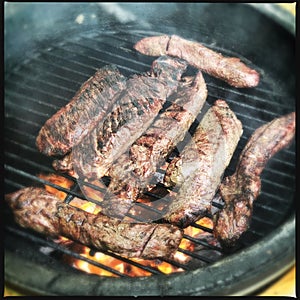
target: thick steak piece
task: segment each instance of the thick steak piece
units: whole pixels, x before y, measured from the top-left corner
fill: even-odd
[[[207,96],[207,90],[205,82],[201,72],[198,72],[195,77],[186,77],[179,87],[177,91],[171,95],[168,99],[171,104],[160,114],[142,136],[135,141],[130,148],[128,153],[123,154],[112,166],[109,171],[111,180],[105,199],[107,202],[104,212],[110,215],[114,214],[122,216],[132,205],[141,191],[150,183],[158,167],[163,164],[172,151],[179,142],[183,140],[188,130],[195,119],[200,112]]]
[[[260,176],[270,158],[282,149],[288,146],[294,138],[295,132],[295,112],[291,113],[273,120],[256,129],[248,141],[241,154],[234,174],[225,178],[220,186],[217,197],[221,197],[225,203],[224,208],[217,213],[214,219],[214,234],[219,240],[222,245],[226,247],[231,247],[235,246],[240,237],[249,227],[252,215],[253,207],[253,203],[259,195],[261,188],[261,181]]]
[[[161,36],[156,36],[143,38],[134,45],[135,49],[143,54],[153,56],[168,55],[184,59],[191,65],[210,75],[220,79],[235,87],[239,88],[254,87],[258,85],[259,81],[259,73],[245,65],[239,58],[231,57],[225,57],[221,54],[214,51],[197,42],[188,40],[175,35],[170,36],[166,35]]]
[[[89,213],[65,203],[42,188],[32,187],[27,187],[5,196],[6,200],[9,204],[14,214],[15,220],[20,226],[34,230],[47,236],[57,237],[61,235],[88,246],[94,247],[100,250],[109,250],[120,254],[127,257],[138,257],[147,259],[162,258],[169,258],[175,253],[180,243],[183,236],[182,230],[170,224],[138,223],[124,223],[117,219],[107,217],[100,213],[96,215]]]
[[[175,186],[177,192],[176,196],[170,196],[172,201],[169,207],[169,211],[165,217],[165,220],[181,227],[186,227],[203,216],[210,211],[212,200],[221,181],[224,172],[230,161],[242,134],[242,124],[224,100],[216,100],[213,106],[207,112],[199,124],[191,140],[184,148],[180,156],[173,159],[167,169],[165,177],[165,183]]]
[[[124,153],[135,140],[140,137],[153,121],[163,106],[168,96],[176,90],[182,75],[188,66],[184,61],[165,56],[154,61],[150,73],[135,75],[127,80],[126,87],[119,95],[117,102],[113,106],[111,112],[107,114],[105,118],[97,124],[95,128],[87,135],[83,138],[81,142],[72,149],[72,157],[73,167],[76,173],[81,177],[92,179],[98,179],[105,175],[113,162],[123,153]]]
[[[36,140],[37,149],[48,156],[64,155],[70,151],[88,132],[90,132],[100,119],[104,117],[118,98],[113,97],[126,87],[126,79],[114,65],[108,65],[100,69],[83,84],[68,104],[62,108],[49,119],[48,119],[40,130]]]

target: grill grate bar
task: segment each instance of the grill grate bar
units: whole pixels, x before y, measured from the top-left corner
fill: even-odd
[[[274,99],[273,101],[265,97],[261,97],[256,95],[249,94],[244,93],[239,90],[235,89],[231,89],[230,87],[226,87],[214,84],[215,83],[210,83],[206,84],[210,87],[211,96],[215,95],[215,97],[219,97],[219,96],[218,92],[223,91],[229,94],[245,97],[246,96],[253,100],[256,100],[263,103],[267,103],[271,105],[275,104],[274,103]],[[284,95],[279,94],[274,91],[266,90],[261,90],[263,89],[259,90],[265,92],[268,96],[269,97],[273,95],[274,96],[287,97]],[[290,109],[290,107],[281,103],[275,103],[280,107]],[[217,95],[214,94],[214,93],[216,89]],[[241,104],[246,104],[244,103],[238,103]],[[231,99],[227,99],[225,100],[229,100]]]
[[[8,153],[7,156],[12,158],[23,163],[24,162],[33,167],[45,170],[45,171],[49,172],[50,169],[46,166],[45,166],[38,164],[31,160],[24,158],[25,157],[20,158],[20,156],[12,153]],[[16,170],[18,169],[14,169],[14,173]],[[23,174],[22,174],[20,175],[25,175]]]
[[[193,223],[192,226],[196,228],[201,229],[209,233],[213,233],[213,230],[209,228],[196,223]]]
[[[89,69],[93,72],[95,72],[97,68],[95,65],[92,65],[84,63],[80,60],[68,59],[67,56],[56,53],[60,50],[66,51],[68,53],[73,53],[77,55],[75,56],[81,56],[83,59],[85,56],[80,54],[75,51],[73,51],[70,49],[66,49],[63,47],[67,44],[64,43],[64,44],[57,45],[51,49],[53,51],[43,51],[42,53],[47,56],[60,59],[64,61],[71,62],[69,63],[75,64],[81,67],[83,67]],[[47,63],[52,63],[52,61],[50,62],[47,61]]]
[[[201,239],[192,237],[188,235],[184,234],[183,236],[184,238],[189,240],[195,243],[206,247],[207,248],[218,251],[222,252],[222,249],[219,247],[212,245],[205,241]],[[208,228],[207,227],[205,231],[208,231],[206,230],[210,228]]]
[[[118,54],[107,51],[104,50],[99,48],[95,49],[88,46],[84,42],[84,47],[88,49],[96,52],[100,54],[99,55],[101,58],[101,54],[104,53],[109,55],[113,57],[112,60],[113,62],[113,58],[119,58],[133,64],[137,64],[148,68],[150,65],[141,61],[135,60],[137,59],[127,57],[123,55],[118,55]],[[97,43],[99,42],[95,39],[90,37],[85,36],[83,37],[85,40],[89,40],[93,42]],[[134,53],[136,52],[129,48],[126,48],[126,52],[128,53],[129,52]],[[76,45],[82,47],[82,45],[78,43],[76,43]],[[73,41],[69,42],[74,44],[74,42]],[[127,44],[129,41],[126,40]],[[109,44],[104,44],[107,45]]]
[[[37,127],[37,130],[41,129],[40,128],[40,124],[37,123],[30,120],[27,120],[22,118],[18,116],[14,116],[9,114],[5,115],[12,120],[15,120],[19,122],[27,124],[31,126]],[[6,128],[13,130],[15,129],[12,127],[7,126]]]
[[[9,179],[5,178],[4,181],[6,183],[9,185],[13,186],[18,189],[24,188],[25,186],[15,181],[13,181]]]
[[[178,251],[190,256],[199,260],[203,261],[207,263],[211,263],[215,261],[211,259],[209,259],[209,258],[202,255],[200,255],[194,252],[191,252],[191,251],[180,248],[178,248]]]
[[[268,206],[256,201],[255,204],[255,206],[260,208],[261,209],[267,210],[279,215],[282,215],[282,211],[280,209],[280,211],[274,208],[275,207]]]
[[[267,172],[271,172],[277,176],[285,177],[291,179],[292,179],[293,176],[289,175],[291,174],[286,174],[286,172],[281,171],[283,170],[272,169],[272,170],[269,168],[265,168],[264,170],[265,174]],[[270,180],[268,180],[267,178],[263,180],[266,182],[270,182]],[[280,185],[281,185],[279,181],[277,184]],[[282,162],[281,160],[280,162]],[[272,182],[273,184],[273,181]]]
[[[5,100],[5,104],[7,104],[8,103],[13,105],[15,103],[11,101],[10,100],[11,96],[12,97],[21,99],[20,100],[20,101],[24,101],[26,98],[26,100],[31,102],[36,103],[39,105],[44,105],[54,109],[57,109],[57,106],[52,104],[52,103],[47,102],[45,103],[43,102],[42,104],[40,100],[33,98],[23,94],[24,93],[19,92],[16,90],[8,90],[8,89],[4,92],[10,96],[10,97],[6,97]]]
[[[101,252],[115,258],[120,260],[124,262],[132,265],[149,272],[153,274],[165,274],[159,270],[146,265],[144,265],[135,261],[131,259],[128,259],[124,257],[118,255],[112,252],[110,252],[103,250],[104,251],[100,251],[100,252]],[[99,252],[99,251],[100,250],[94,250],[97,252]]]
[[[211,200],[213,201],[211,202],[213,206],[219,209],[222,209],[224,206],[225,205],[218,202],[214,201],[216,200]]]
[[[40,78],[39,76],[39,79],[33,78],[35,79],[28,78],[30,81],[34,81],[34,85],[35,84],[39,85],[39,83],[43,83],[42,84],[47,86],[56,88],[67,91],[73,93],[77,91],[74,89],[69,88],[61,84],[61,85],[56,84],[50,81],[46,81]],[[19,75],[26,76],[26,74],[22,74],[22,72],[20,69],[19,74]],[[48,105],[50,104],[48,103],[47,103]]]
[[[69,193],[77,197],[81,198],[82,196],[70,190],[55,184],[46,180],[40,178],[34,175],[30,174],[26,172],[15,168],[8,165],[4,165],[5,169],[6,169],[17,174],[21,175],[25,177],[33,180],[36,182],[43,183],[41,184],[47,185],[64,192],[67,193]]]
[[[91,264],[95,266],[110,272],[121,277],[129,277],[129,276],[98,262],[97,262],[79,254],[64,247],[59,244],[54,242],[48,241],[33,234],[30,234],[21,230],[16,229],[9,226],[5,228],[12,233],[16,234],[33,242],[41,245],[45,245],[67,255],[86,262]]]
[[[50,62],[46,62],[39,58],[36,58],[38,63],[38,67],[32,67],[32,65],[24,65],[22,69],[24,71],[26,70],[27,73],[37,73],[42,71],[44,75],[45,74],[49,76],[54,79],[61,81],[62,84],[66,82],[73,87],[77,85],[81,85],[83,82],[79,80],[74,79],[74,78],[62,76],[61,74],[54,72],[52,71],[54,70],[49,69]],[[46,52],[42,52],[50,56],[54,55],[50,52],[48,51]],[[80,65],[81,63],[77,61],[73,60],[72,62]],[[74,87],[73,90],[75,90]]]
[[[95,184],[90,183],[83,180],[79,178],[77,180],[78,184],[86,186],[91,188],[102,193],[103,193],[107,190],[106,189],[95,185]]]
[[[28,132],[25,132],[15,128],[10,128],[8,127],[7,129],[13,132],[23,136],[23,137],[27,137],[31,140],[35,140],[36,138],[36,136]]]
[[[165,258],[166,259],[161,260],[172,265],[178,268],[180,268],[184,270],[189,270],[189,267],[188,267],[184,264],[177,262],[177,261]]]
[[[257,221],[262,224],[266,224],[272,226],[273,226],[274,222],[271,220],[267,220],[269,219],[263,218],[261,217],[256,214],[253,214],[252,219],[253,220]]]
[[[273,182],[269,180],[264,178],[262,181],[264,183],[262,184],[267,183],[268,183],[274,186],[275,187],[280,188],[284,188],[288,191],[293,191],[293,188],[289,187],[286,188],[285,185],[278,182]],[[278,196],[268,193],[266,190],[265,194],[270,196],[274,196],[275,198]],[[281,199],[280,197],[277,199]]]
[[[19,89],[22,88],[34,95],[38,92],[46,98],[44,99],[49,99],[49,95],[51,97],[55,96],[55,97],[64,101],[65,102],[71,100],[65,97],[60,94],[55,93],[52,91],[50,92],[44,89],[40,89],[40,87],[36,85],[35,84],[35,80],[34,78],[32,79],[27,75],[25,78],[20,76],[22,78],[18,80],[18,87]],[[42,105],[48,106],[47,101],[45,104],[45,101],[42,101]],[[30,83],[32,80],[32,85],[30,85]]]
[[[23,149],[31,152],[35,154],[37,153],[37,151],[35,147],[33,147],[26,145],[22,143],[19,143],[18,141],[10,139],[10,138],[5,137],[5,140],[9,143],[11,143],[18,147],[19,147]],[[42,167],[46,165],[40,164],[41,168]],[[49,171],[53,171],[52,169],[48,168]],[[11,153],[7,153],[8,156]],[[20,159],[20,158],[21,157],[17,158]]]
[[[24,111],[23,113],[24,115],[31,114],[37,115],[37,116],[45,118],[49,118],[49,114],[41,112],[31,108],[25,107],[21,107],[18,105],[10,101],[6,100],[6,104],[8,104],[14,111],[17,108],[19,112]],[[34,117],[33,118],[34,120]]]
[[[283,199],[278,195],[269,193],[265,191],[262,191],[260,195],[260,197],[267,197],[271,199],[273,200],[271,201],[277,201],[281,203],[285,203],[285,199]],[[291,189],[290,189],[291,191],[293,190]],[[255,201],[254,203],[256,203]]]
[[[63,201],[68,204],[70,204],[70,203],[74,198],[75,197],[73,193],[77,193],[76,194],[79,192],[80,194],[80,188],[78,184],[76,182],[71,188],[70,190],[73,192],[72,194],[68,193]]]
[[[45,58],[35,57],[34,59],[35,61],[44,63],[49,65],[50,66],[54,66],[61,70],[68,71],[68,73],[73,74],[71,73],[76,74],[82,76],[85,78],[89,77],[90,75],[86,72],[79,71],[75,69],[70,68],[66,66],[56,63],[52,61],[50,62],[44,59]],[[49,54],[51,52],[45,54],[50,55],[56,58],[59,58],[65,61],[68,61],[66,58],[61,57],[57,56],[54,54],[53,53]],[[88,67],[92,69],[92,73],[93,72],[95,71],[95,67]],[[69,61],[70,62],[77,64],[77,61]]]
[[[90,55],[86,55],[85,57],[89,58],[101,63],[102,64],[112,64],[110,63],[114,60],[107,60],[97,57]],[[120,64],[114,63],[118,68],[129,71],[131,73],[137,72],[135,71],[137,70],[125,66]],[[89,48],[89,47],[77,44],[73,42],[74,45],[77,45],[83,48],[84,48],[95,51],[94,50],[94,49]],[[81,55],[80,54],[69,49],[67,49],[70,53],[72,52],[76,53],[77,56]],[[62,49],[66,50],[63,46]],[[101,58],[101,55],[100,56]]]

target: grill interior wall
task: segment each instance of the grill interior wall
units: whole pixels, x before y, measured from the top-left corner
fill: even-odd
[[[96,69],[110,63],[115,63],[126,76],[150,69],[152,58],[140,56],[132,50],[133,43],[144,36],[157,33],[133,30],[119,33],[95,31],[91,31],[64,38],[62,42],[50,45],[36,53],[22,64],[5,74],[5,193],[11,192],[21,187],[38,183],[37,173],[54,173],[51,166],[52,158],[48,158],[38,152],[35,146],[35,139],[39,130],[46,120],[70,100],[82,83],[92,75]],[[250,229],[247,233],[244,243],[248,245],[265,235],[284,221],[293,206],[294,189],[295,151],[293,146],[277,154],[267,166],[263,174],[262,181],[263,190],[259,198],[255,203],[253,221]],[[288,96],[275,92],[269,77],[263,78],[262,82],[258,88],[240,91],[229,87],[219,81],[205,75],[209,93],[207,101],[211,105],[217,98],[224,98],[243,124],[244,132],[230,165],[226,171],[225,176],[233,172],[239,153],[252,133],[256,128],[278,116],[290,112],[293,108],[292,101],[282,102],[282,98]],[[8,224],[8,230],[17,234],[27,230],[14,231],[11,220]],[[233,55],[225,49],[221,49],[224,54]],[[33,232],[28,235],[35,236]],[[7,208],[5,213],[9,215]],[[42,243],[40,239],[37,243]]]

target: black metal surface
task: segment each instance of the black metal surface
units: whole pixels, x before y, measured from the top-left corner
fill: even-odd
[[[39,19],[39,5],[21,7],[15,11],[16,21],[22,15],[23,21],[16,22],[8,15],[5,24],[6,28],[5,45],[6,49],[5,66],[5,194],[26,186],[48,183],[36,177],[40,173],[53,173],[52,159],[39,154],[35,146],[35,139],[40,128],[48,118],[69,101],[82,83],[94,73],[97,68],[109,63],[115,63],[126,76],[148,70],[153,59],[136,53],[131,46],[143,36],[175,33],[189,39],[197,40],[226,55],[239,57],[262,73],[261,85],[254,89],[237,90],[205,74],[209,95],[207,100],[210,105],[218,98],[224,98],[243,124],[244,133],[225,176],[233,171],[239,154],[253,131],[264,123],[295,109],[294,37],[278,24],[247,5],[225,4],[166,4],[138,5],[133,4],[117,6],[126,10],[126,14],[121,17],[115,7],[115,13],[108,13],[107,8],[97,4],[62,5],[59,15],[53,5],[46,11],[52,26]],[[5,274],[7,281],[43,294],[122,295],[213,295],[217,287],[219,295],[238,292],[257,281],[267,275],[278,272],[280,267],[291,263],[294,256],[294,219],[293,215],[295,191],[295,144],[280,152],[269,162],[262,176],[262,193],[255,203],[253,221],[250,229],[241,240],[241,249],[225,258],[222,254],[216,263],[207,255],[187,252],[196,263],[186,266],[170,261],[175,266],[183,267],[184,272],[171,275],[161,275],[159,270],[134,262],[128,261],[153,274],[147,281],[148,291],[143,285],[144,279],[128,279],[118,272],[103,265],[121,279],[99,277],[80,272],[61,263],[61,255],[79,255],[41,236],[16,226],[8,209],[5,210],[6,233],[5,238],[6,259]],[[58,281],[66,275],[73,279],[73,286],[81,284],[86,288],[79,289]],[[285,252],[275,233],[281,235],[293,245]],[[216,250],[204,241],[185,236],[206,250]],[[21,39],[17,33],[16,40],[12,34],[16,26],[23,26],[26,33]],[[44,255],[39,247],[51,247],[55,255]],[[242,270],[238,270],[237,263],[247,256],[249,260]],[[266,257],[260,248],[268,251],[267,244],[277,255]],[[241,279],[239,288],[235,283],[239,274],[251,272]],[[39,270],[41,279],[37,281],[31,270]],[[26,276],[19,277],[20,272],[14,268],[16,262]],[[67,191],[72,196],[81,196],[77,190]],[[215,280],[206,276],[215,272]],[[123,262],[128,260],[111,253]],[[265,261],[264,267],[254,266]],[[23,53],[16,45],[22,45]],[[228,272],[232,275],[224,278]]]

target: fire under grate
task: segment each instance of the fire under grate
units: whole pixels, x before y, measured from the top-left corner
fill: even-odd
[[[149,70],[153,58],[139,55],[132,49],[132,45],[143,36],[162,34],[157,32],[147,32],[134,30],[123,32],[104,32],[92,30],[75,36],[66,37],[63,41],[40,50],[28,59],[5,75],[5,194],[26,186],[41,184],[53,187],[67,194],[65,201],[69,203],[76,197],[84,199],[80,191],[76,178],[65,174],[58,174],[75,183],[71,189],[62,187],[39,177],[38,173],[50,174],[55,173],[51,166],[53,158],[46,157],[38,152],[35,146],[35,139],[39,130],[46,120],[70,100],[83,82],[87,79],[99,68],[107,64],[116,64],[123,74],[127,76]],[[295,144],[279,153],[269,162],[262,176],[262,191],[260,197],[254,204],[254,213],[251,227],[242,239],[238,250],[251,245],[269,233],[283,222],[293,207],[295,184],[294,180],[295,162]],[[230,87],[204,74],[208,89],[208,104],[212,104],[218,97],[226,100],[243,124],[244,132],[225,175],[232,173],[240,153],[248,139],[256,128],[278,116],[290,112],[293,108],[293,102],[284,102],[280,100],[287,95],[276,92],[270,78],[264,78],[258,88],[240,91]],[[30,231],[21,228],[14,224],[8,208],[5,208],[6,224],[5,229],[8,234],[25,239],[38,245],[43,253],[55,257],[61,261],[68,261],[68,257],[83,261],[119,277],[131,276],[126,274],[78,253],[65,244],[59,243]],[[183,238],[195,244],[194,252],[180,247],[178,251],[190,257],[188,263],[183,263],[173,260],[164,260],[164,262],[183,272],[214,263],[227,255],[219,246],[206,239],[212,235],[212,228],[194,223],[190,226],[203,231],[204,239],[185,234]],[[146,265],[139,261],[125,258],[110,252],[91,249],[89,254],[92,258],[99,252],[140,269],[152,275],[165,274],[154,265]],[[224,49],[215,49],[227,55],[239,56]],[[213,203],[216,210],[221,207],[219,203]],[[148,196],[155,197],[155,194],[148,193]]]

